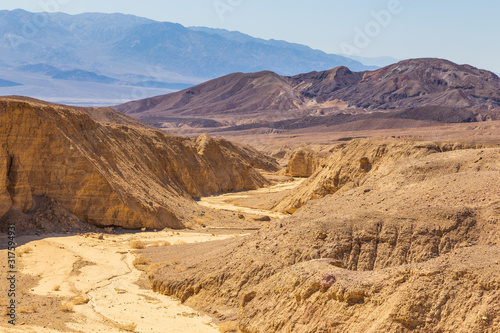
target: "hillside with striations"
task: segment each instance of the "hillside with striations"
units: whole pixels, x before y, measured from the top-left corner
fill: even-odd
[[[254,168],[275,171],[278,167],[274,161],[250,148],[204,135],[195,140],[165,134],[144,126],[125,125],[114,122],[101,123],[92,119],[85,111],[96,113],[95,109],[76,109],[64,106],[13,98],[0,99],[0,216],[3,230],[10,219],[18,218],[29,224],[41,222],[32,215],[45,202],[56,203],[65,213],[59,216],[68,223],[67,214],[96,226],[119,226],[125,228],[160,228],[165,227],[182,228],[186,210],[196,206],[192,198],[215,193],[257,188],[268,183]],[[51,221],[57,216],[49,212],[47,219]],[[104,110],[108,118],[112,110]],[[122,115],[111,118],[124,120]]]

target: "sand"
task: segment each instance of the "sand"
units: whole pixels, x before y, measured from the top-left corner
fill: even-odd
[[[21,315],[19,325],[12,329],[3,319],[0,323],[0,332],[123,332],[119,326],[136,325],[135,332],[218,332],[217,326],[213,323],[211,318],[192,310],[173,298],[155,293],[138,283],[145,274],[134,267],[133,262],[136,258],[135,250],[130,247],[133,241],[140,241],[149,246],[155,246],[155,242],[186,243],[205,242],[232,237],[232,235],[218,236],[189,232],[162,232],[151,232],[130,233],[117,235],[112,234],[64,235],[54,235],[44,238],[29,236],[22,236],[17,239],[21,250],[29,248],[32,252],[24,254],[20,259],[21,265],[20,274],[33,277],[39,282],[27,291],[31,296],[72,300],[80,296],[89,297],[89,302],[85,304],[75,305],[71,320],[51,327],[61,327],[65,329],[55,329],[36,325],[36,319],[33,323],[25,316]],[[165,251],[169,251],[169,246],[161,246]],[[40,305],[38,311],[43,311]],[[56,315],[53,320],[59,320]]]
[[[272,200],[279,196],[281,196],[292,191],[305,181],[305,178],[297,178],[289,182],[276,184],[255,190],[229,193],[207,197],[202,197],[198,202],[199,205],[204,207],[242,213],[250,215],[267,216],[272,218],[279,219],[289,216],[290,215],[271,211],[269,209],[265,209]],[[263,207],[258,208],[259,204]],[[260,197],[260,202],[258,202]]]

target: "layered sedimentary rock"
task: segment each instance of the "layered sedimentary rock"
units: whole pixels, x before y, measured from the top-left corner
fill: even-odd
[[[82,111],[62,106],[41,104],[13,99],[2,99],[0,105],[0,217],[14,211],[27,213],[32,209],[37,198],[45,196],[57,201],[62,207],[82,220],[98,226],[119,226],[127,228],[148,227],[152,228],[169,227],[182,228],[183,211],[195,202],[191,198],[221,192],[258,188],[268,182],[249,164],[253,153],[263,164],[259,167],[272,169],[277,168],[273,161],[248,148],[241,148],[226,141],[203,137],[196,141],[169,135],[147,128],[113,123],[105,124],[95,121]]]
[[[181,273],[169,264],[175,254],[147,250],[142,254],[156,263],[168,263],[151,270],[150,279],[155,290],[179,298],[187,304],[212,313],[224,320],[234,320],[241,331],[254,333],[277,332],[319,333],[328,332],[495,332],[500,324],[500,202],[500,148],[477,148],[466,145],[390,140],[382,141],[362,140],[338,148],[340,156],[333,157],[325,168],[337,171],[327,192],[333,193],[307,203],[291,217],[245,238],[227,240],[218,248],[212,244],[184,245],[179,251],[190,254],[182,259],[186,270]]]
[[[309,177],[319,168],[321,164],[321,160],[315,152],[310,149],[304,148],[300,148],[293,152],[288,163],[286,170],[287,175],[294,177]]]
[[[316,174],[305,182],[295,191],[283,200],[274,208],[278,211],[292,213],[309,201],[334,193],[347,184],[349,188],[362,184],[368,180],[367,176],[375,174],[379,177],[383,177],[403,158],[418,158],[439,152],[468,148],[476,148],[477,144],[463,144],[424,142],[417,142],[413,140],[381,139],[361,139],[352,141],[347,144],[341,144],[331,150],[331,154],[324,161]]]

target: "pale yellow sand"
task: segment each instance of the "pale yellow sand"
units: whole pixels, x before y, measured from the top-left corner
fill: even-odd
[[[85,295],[91,299],[87,304],[75,306],[74,322],[67,323],[67,327],[78,332],[120,332],[118,325],[137,324],[135,332],[218,332],[217,327],[209,318],[181,304],[175,299],[140,288],[134,283],[140,278],[141,272],[134,268],[132,263],[136,257],[131,248],[131,242],[138,240],[150,246],[157,242],[167,241],[173,244],[180,242],[190,243],[217,240],[229,237],[190,233],[162,231],[120,235],[104,235],[104,240],[98,237],[72,236],[53,237],[41,239],[37,237],[18,237],[18,243],[27,243],[24,247],[29,246],[34,252],[22,256],[23,269],[21,273],[41,277],[40,283],[29,292],[44,296],[62,296],[75,297]],[[44,328],[24,325],[13,328],[0,327],[0,332],[58,332]],[[82,267],[75,271],[75,265]],[[166,252],[169,246],[164,246]]]

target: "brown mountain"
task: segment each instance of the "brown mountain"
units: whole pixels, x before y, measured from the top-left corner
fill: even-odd
[[[115,109],[158,127],[230,127],[236,125],[258,124],[271,127],[270,122],[311,117],[317,117],[319,122],[323,120],[322,116],[341,113],[348,114],[369,113],[375,111],[386,111],[414,109],[432,106],[441,107],[436,113],[444,113],[445,118],[454,113],[448,110],[473,109],[475,116],[465,121],[482,120],[477,114],[483,114],[492,109],[500,108],[500,78],[493,73],[466,65],[458,65],[446,60],[436,59],[411,59],[375,71],[353,72],[345,67],[338,67],[328,71],[307,73],[291,77],[280,76],[271,72],[262,72],[249,74],[237,73],[222,77],[179,92],[119,105]],[[416,118],[421,120],[422,116],[417,114]],[[493,119],[499,115],[494,112]]]
[[[95,121],[86,112],[98,118],[96,109],[77,109],[65,106],[13,98],[1,98],[0,103],[0,229],[4,230],[7,222],[18,218],[18,229],[54,223],[60,220],[67,224],[69,217],[100,226],[118,226],[126,228],[159,228],[166,227],[181,228],[186,217],[184,212],[193,210],[196,205],[193,198],[215,193],[257,188],[269,183],[255,168],[275,171],[278,167],[274,161],[250,148],[204,135],[195,140],[169,135],[147,127],[119,124],[115,120],[127,121],[123,116],[109,109],[103,110],[102,117],[113,121],[106,123]],[[57,208],[38,213],[43,205]]]

